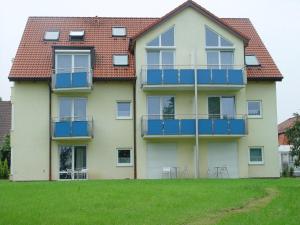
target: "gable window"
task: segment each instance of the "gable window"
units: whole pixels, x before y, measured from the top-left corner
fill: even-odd
[[[56,65],[56,73],[64,73],[85,72],[89,72],[91,66],[90,63],[90,53],[83,53],[85,52],[79,53],[81,52],[75,53],[70,53],[64,52],[66,53],[61,52],[63,53],[56,53],[56,61],[55,59]]]
[[[44,40],[49,41],[54,41],[59,40],[59,31],[46,31],[44,35]]]
[[[263,148],[261,147],[250,147],[249,150],[249,164],[262,164],[264,163],[263,158]]]
[[[148,96],[147,101],[147,107],[149,119],[174,119],[175,117],[175,97],[173,96]]]
[[[128,55],[113,55],[113,65],[116,66],[128,66]]]
[[[246,55],[245,58],[245,64],[248,66],[260,66],[260,64],[256,56],[254,55]]]
[[[262,102],[258,100],[251,100],[247,101],[248,117],[251,118],[261,118],[262,116]]]
[[[115,37],[125,37],[126,35],[126,28],[124,27],[112,27],[112,36]]]
[[[174,27],[171,28],[164,32],[160,35],[149,42],[147,44],[148,47],[174,47]]]
[[[125,149],[121,148],[123,149],[119,148],[121,149],[117,149],[117,166],[131,166],[133,165],[132,160],[133,162],[132,157],[132,150],[130,149]]]
[[[208,110],[209,118],[234,118],[236,113],[235,112],[235,98],[232,96],[214,96],[212,97],[208,97]]]
[[[129,101],[120,101],[118,102],[117,103],[117,118],[120,119],[131,119],[132,115],[131,117],[131,102]]]
[[[65,97],[61,97],[59,100],[59,115],[60,121],[86,121],[87,119],[86,113],[87,103],[87,99],[85,98],[77,98]]]
[[[205,27],[206,46],[207,47],[231,47],[234,45],[230,41],[226,39],[211,29],[207,27]]]

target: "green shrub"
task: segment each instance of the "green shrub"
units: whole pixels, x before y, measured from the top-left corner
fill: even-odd
[[[282,176],[285,177],[289,176],[288,175],[288,169],[289,168],[285,167],[282,172]]]
[[[292,177],[293,177],[294,173],[294,167],[290,167],[289,172],[289,176]]]
[[[4,178],[4,174],[3,165],[2,161],[0,159],[0,179],[3,178]]]
[[[8,161],[6,159],[4,162],[0,160],[0,179],[8,179],[9,177],[10,172],[9,171]]]

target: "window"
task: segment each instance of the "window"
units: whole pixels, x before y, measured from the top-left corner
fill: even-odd
[[[209,69],[230,69],[233,67],[234,61],[234,55],[232,51],[213,51],[209,50],[208,52],[207,50],[207,64]]]
[[[172,27],[160,35],[149,42],[147,44],[148,47],[174,47],[174,27]]]
[[[130,149],[117,149],[117,166],[132,166],[133,162],[132,164],[132,150]]]
[[[173,96],[148,96],[147,100],[147,104],[148,112],[149,119],[174,119],[175,115],[175,97]]]
[[[132,115],[131,117],[131,102],[129,101],[119,101],[121,102],[117,102],[117,118],[120,119],[131,119]]]
[[[225,47],[231,47],[234,45],[229,41],[227,40],[217,33],[211,29],[207,27],[205,28],[206,38],[206,47],[216,47],[220,48]]]
[[[251,118],[261,118],[262,116],[262,106],[261,108],[262,102],[258,100],[251,100],[247,102],[248,113],[248,117]]]
[[[60,146],[59,149],[59,155],[60,159],[59,164],[59,179],[86,179],[87,177],[86,164],[87,166],[86,159],[86,146]]]
[[[73,41],[80,41],[84,39],[84,34],[85,34],[84,30],[80,30],[82,31],[70,31],[69,36],[70,40]]]
[[[254,55],[246,55],[245,58],[245,64],[248,66],[260,66],[260,64],[256,56]]]
[[[220,96],[222,97],[217,96],[215,97],[208,97],[208,110],[209,118],[234,118],[235,116],[235,98],[231,96]]]
[[[175,52],[174,51],[166,50],[158,50],[156,51],[152,50],[148,50],[147,53],[147,65],[149,69],[163,68],[164,69],[170,69],[174,67],[175,56]]]
[[[113,55],[113,65],[116,66],[127,66],[128,64],[128,55]]]
[[[59,31],[46,31],[44,35],[44,40],[50,41],[54,41],[59,40]]]
[[[115,37],[125,37],[126,35],[126,28],[124,27],[112,27],[112,36]]]
[[[264,163],[263,158],[263,151],[262,147],[250,147],[249,150],[249,164],[262,164]]]
[[[87,119],[86,113],[87,103],[87,99],[85,98],[75,98],[65,97],[61,97],[59,100],[59,117],[61,121],[70,121],[68,120],[75,121],[86,121]]]
[[[56,53],[56,73],[60,73],[87,72],[89,71],[91,66],[90,63],[90,54],[88,53],[75,53],[77,54],[71,53]]]

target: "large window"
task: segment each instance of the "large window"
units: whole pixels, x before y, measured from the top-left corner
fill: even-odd
[[[87,178],[86,157],[86,146],[60,146],[59,149],[59,154],[60,158],[59,165],[59,178],[62,179],[85,179]]]
[[[127,149],[123,148],[121,149],[117,149],[117,166],[132,166],[133,163],[131,162],[133,161],[132,158],[132,151],[131,149]]]
[[[132,115],[131,117],[131,102],[129,101],[118,101],[117,104],[117,119],[131,119]]]
[[[59,114],[60,120],[66,120],[83,121],[87,120],[86,112],[87,100],[86,98],[77,98],[65,97],[61,97],[59,100]]]
[[[234,118],[235,116],[235,98],[231,96],[215,96],[211,97],[208,97],[208,110],[209,118]]]
[[[249,164],[262,164],[264,163],[263,156],[263,148],[261,147],[250,147],[249,150]]]
[[[148,50],[147,53],[147,64],[149,69],[154,69],[159,68],[166,69],[170,68],[170,69],[174,67],[175,53],[174,51],[168,50]]]
[[[232,43],[228,40],[223,37],[216,32],[214,31],[210,28],[206,27],[205,29],[206,37],[206,46],[209,47],[232,47],[233,45],[233,43]]]
[[[147,100],[147,104],[149,119],[174,119],[175,115],[175,97],[173,96],[148,96]]]
[[[90,68],[90,54],[84,53],[73,54],[63,53],[57,53],[56,56],[56,72],[59,73],[63,73],[82,72],[88,72]]]
[[[250,118],[261,118],[262,116],[262,108],[261,104],[262,105],[261,101],[257,100],[249,100],[248,102],[247,100],[248,116]]]
[[[148,47],[173,47],[174,45],[174,27],[170,28],[166,31],[160,35],[149,42],[147,44]]]

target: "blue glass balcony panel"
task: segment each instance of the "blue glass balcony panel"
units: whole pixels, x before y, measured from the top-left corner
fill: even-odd
[[[227,84],[226,74],[226,70],[224,69],[212,69],[212,83],[215,84]]]
[[[179,120],[175,120],[171,119],[169,120],[165,120],[163,121],[164,133],[166,135],[178,135],[180,133],[179,128]]]
[[[229,134],[228,125],[228,120],[226,119],[214,119],[213,122],[213,134],[224,135]]]
[[[88,121],[73,121],[72,124],[72,136],[75,137],[85,136],[89,136],[89,130]]]
[[[236,70],[232,69],[228,70],[228,83],[230,84],[243,85],[243,72],[242,70],[238,70]]]
[[[163,72],[163,84],[177,84],[178,82],[178,70],[176,69],[164,69]]]
[[[211,82],[211,71],[207,69],[198,69],[197,72],[197,80],[198,84],[210,84]]]
[[[74,72],[72,75],[72,87],[88,87],[87,72]]]
[[[158,85],[162,84],[162,70],[160,69],[148,69],[147,72],[147,84],[152,85]]]
[[[245,120],[243,119],[231,119],[230,122],[230,133],[233,134],[239,135],[244,134],[246,133]]]
[[[54,132],[54,136],[57,137],[67,137],[71,136],[71,121],[63,121],[61,122],[57,122],[55,123]]]
[[[156,119],[152,119],[148,120],[148,129],[147,134],[150,135],[161,135],[163,134],[162,130],[163,132],[163,124],[162,120]]]
[[[194,70],[192,69],[181,69],[180,72],[180,84],[194,84],[195,81],[193,80],[195,79],[194,76]]]
[[[55,88],[70,88],[71,86],[71,73],[58,73],[57,75],[56,73],[56,78],[55,82],[56,80]]]
[[[212,120],[210,119],[199,119],[198,122],[198,131],[199,135],[205,134],[209,135],[212,134]]]
[[[195,126],[195,120],[191,119],[182,119],[181,122],[181,134],[184,135],[191,135],[195,134],[196,129],[195,128],[196,124]]]

